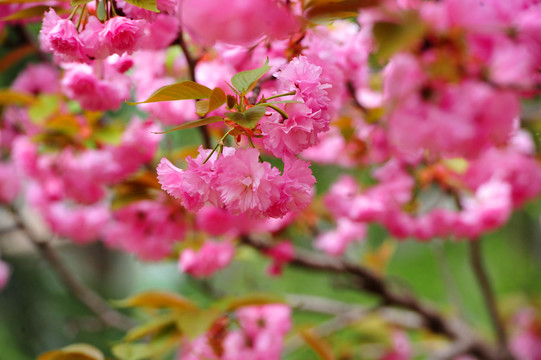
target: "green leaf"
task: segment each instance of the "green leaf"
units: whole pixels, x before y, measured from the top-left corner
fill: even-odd
[[[380,0],[310,0],[307,5],[304,14],[307,19],[317,23],[326,23],[338,19],[357,16],[359,9],[365,7],[370,7],[379,4]]]
[[[148,291],[136,295],[127,299],[112,302],[117,306],[122,307],[136,307],[159,308],[169,308],[181,310],[189,310],[198,309],[198,306],[189,300],[179,295],[172,293],[160,291]]]
[[[106,21],[107,17],[106,9],[105,8],[105,0],[101,0],[98,4],[97,6],[96,13],[97,16],[100,21]]]
[[[54,7],[42,5],[38,5],[36,6],[30,7],[16,12],[0,19],[3,21],[19,20],[26,19],[41,16],[52,7],[58,14],[62,14],[67,11],[63,8],[55,6]]]
[[[421,21],[414,14],[409,14],[403,19],[401,23],[388,22],[384,21],[376,22],[373,27],[373,33],[375,41],[377,45],[377,50],[375,54],[377,60],[382,63],[389,59],[393,54],[411,46],[421,39],[423,34],[424,34],[425,28]]]
[[[98,349],[90,345],[84,344],[73,344],[58,350],[49,351],[39,356],[37,360],[104,360],[104,356],[102,352]]]
[[[125,1],[133,5],[147,10],[155,12],[159,12],[159,11],[157,7],[157,1],[155,0],[127,0]]]
[[[192,340],[196,338],[205,333],[220,316],[222,316],[222,312],[220,310],[213,308],[209,309],[205,309],[190,311],[185,311],[179,314],[178,315],[177,325],[184,335],[188,336]]]
[[[244,114],[248,125],[247,127],[251,129],[255,128],[259,120],[263,117],[266,112],[266,109],[262,107],[252,107],[247,110]]]
[[[274,294],[256,293],[243,296],[227,298],[223,299],[218,302],[217,307],[223,309],[228,312],[236,310],[242,307],[249,306],[257,305],[278,304],[285,304],[286,302],[283,298]]]
[[[150,345],[146,344],[132,344],[124,343],[113,346],[112,353],[121,360],[140,360],[147,359],[153,355],[153,351]]]
[[[71,0],[70,5],[73,6],[77,6],[86,4],[94,0]]]
[[[256,69],[244,71],[237,74],[232,77],[231,81],[234,87],[243,95],[245,95],[253,89],[261,77],[271,69],[271,66],[267,65],[269,61],[267,57],[265,64],[260,67]]]
[[[126,102],[130,105],[166,101],[194,99],[207,99],[212,95],[212,90],[209,88],[191,81],[184,81],[182,82],[162,87],[155,92],[145,101],[132,103],[133,102]]]
[[[221,121],[224,119],[220,116],[213,116],[211,117],[205,118],[189,122],[182,125],[166,131],[162,132],[154,132],[157,134],[163,134],[179,130],[187,129],[202,126]]]
[[[178,318],[178,313],[170,313],[165,315],[156,317],[146,323],[129,330],[124,338],[124,341],[131,342],[142,338],[153,333],[156,333],[169,326],[175,324],[175,322]]]
[[[266,111],[265,107],[260,107],[254,106],[243,113],[239,112],[229,112],[225,113],[226,117],[241,126],[251,129],[255,128],[257,126],[258,122],[265,113]]]
[[[30,118],[34,123],[38,123],[54,114],[54,113],[58,111],[59,105],[59,100],[57,95],[51,95],[43,94],[38,96],[37,101],[29,108],[28,113]]]

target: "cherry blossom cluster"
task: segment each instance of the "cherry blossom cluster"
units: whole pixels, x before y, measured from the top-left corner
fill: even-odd
[[[279,360],[281,356],[285,334],[291,329],[291,309],[283,304],[271,304],[260,306],[247,306],[236,311],[234,315],[239,325],[239,329],[226,331],[227,324],[215,324],[207,334],[186,343],[182,349],[178,360],[198,360],[202,358],[214,360],[237,359],[262,359]],[[225,332],[224,338],[220,338],[219,332]]]

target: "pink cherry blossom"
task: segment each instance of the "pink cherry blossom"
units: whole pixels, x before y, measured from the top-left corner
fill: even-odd
[[[207,277],[227,266],[231,261],[235,253],[235,248],[230,241],[219,242],[213,241],[205,241],[201,248],[196,250],[189,248],[182,251],[179,260],[179,270],[196,277]]]

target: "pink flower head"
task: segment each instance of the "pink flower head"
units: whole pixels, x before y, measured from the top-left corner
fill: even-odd
[[[41,46],[45,51],[52,52],[63,61],[80,61],[84,62],[88,60],[84,51],[84,46],[80,39],[75,25],[72,21],[60,18],[52,8],[51,8],[45,15],[40,35]]]
[[[250,148],[248,149],[238,149],[233,155],[224,157],[217,163],[217,171],[219,174],[216,179],[216,187],[220,194],[220,198],[225,207],[233,214],[238,214],[243,213],[249,216],[259,217],[263,214],[279,199],[280,195],[278,181],[280,180],[278,169],[274,168],[267,162],[259,163],[259,153],[256,149]]]
[[[9,162],[0,162],[0,203],[4,203],[8,204],[12,202],[17,196],[19,192],[21,179],[18,172],[16,167],[13,163]]]
[[[337,221],[337,226],[335,230],[326,232],[318,236],[316,240],[315,247],[331,255],[342,255],[346,250],[348,245],[355,241],[359,241],[365,238],[367,231],[367,227],[365,223],[354,222],[346,218],[339,218]]]
[[[182,0],[180,8],[180,13],[182,25],[196,41],[206,45],[211,45],[218,41],[234,44],[245,45],[251,45],[265,35],[274,38],[283,38],[297,30],[298,22],[285,5],[275,0],[260,0],[255,7],[253,3],[242,0]]]
[[[10,273],[11,273],[10,268],[4,261],[0,260],[0,290],[2,290],[6,285],[9,279]]]
[[[195,250],[188,248],[181,252],[179,260],[179,270],[196,277],[205,277],[210,276],[228,265],[231,261],[235,253],[235,248],[230,241],[219,242],[211,241],[205,241],[201,248],[197,250]]]
[[[218,163],[222,159],[216,160],[216,155],[204,163],[211,150],[204,150],[201,146],[199,149],[199,156],[194,159],[190,157],[186,158],[188,165],[186,170],[179,169],[168,160],[163,157],[157,168],[158,178],[159,182],[167,193],[176,198],[181,200],[181,204],[187,209],[191,211],[197,211],[208,201],[214,200],[214,203],[219,203],[219,194],[216,190],[215,181],[215,162]]]
[[[52,94],[58,92],[59,88],[59,71],[54,67],[48,64],[42,63],[44,64],[39,64],[29,65],[24,71],[20,73],[11,86],[13,90],[23,92],[34,94],[46,93],[50,93]]]
[[[183,240],[185,231],[185,223],[183,213],[175,206],[164,204],[159,201],[144,200],[133,203],[114,212],[113,215],[114,221],[109,224],[105,231],[105,236],[104,241],[109,245],[137,255],[140,258],[144,260],[160,260],[171,254],[174,243]]]
[[[268,273],[273,276],[277,276],[282,274],[283,267],[288,263],[294,258],[294,248],[290,241],[282,241],[264,252],[272,258],[272,262],[268,269]]]
[[[113,71],[112,67],[109,69],[107,79],[101,79],[96,76],[92,67],[85,64],[76,64],[68,68],[62,81],[62,87],[65,92],[71,99],[79,101],[83,108],[89,110],[101,111],[118,109],[124,100],[129,99],[130,93],[130,80],[123,74]],[[111,66],[107,64],[98,64],[96,66],[107,66]]]
[[[140,39],[143,34],[143,26],[146,22],[142,20],[132,20],[122,16],[115,16],[114,18],[107,20],[103,29],[100,33],[100,35],[108,48],[110,54],[117,54],[121,55],[125,53],[131,54],[137,49]]]

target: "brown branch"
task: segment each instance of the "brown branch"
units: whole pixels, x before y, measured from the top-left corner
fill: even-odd
[[[505,329],[498,312],[496,300],[488,275],[483,263],[481,251],[481,240],[472,240],[469,244],[470,259],[473,271],[481,289],[484,301],[487,307],[488,313],[493,327],[502,353],[505,353],[504,358],[509,359],[513,359],[507,347],[507,335]]]
[[[186,60],[188,67],[189,76],[191,81],[196,82],[196,78],[195,69],[199,59],[194,58],[190,52],[184,39],[184,34],[182,30],[181,30],[175,42],[177,44],[180,46]],[[210,135],[206,126],[201,126],[198,128],[202,137],[202,141],[205,148],[212,148],[212,145]]]
[[[73,295],[77,298],[105,324],[110,327],[116,328],[124,331],[133,327],[133,323],[129,318],[112,308],[96,293],[82,284],[74,277],[69,269],[65,266],[60,257],[50,244],[49,241],[38,238],[26,225],[18,211],[13,207],[9,207],[9,210],[12,215],[16,225],[32,243],[49,264]]]
[[[328,272],[347,274],[355,277],[358,286],[363,290],[382,299],[382,305],[393,306],[411,311],[419,315],[422,321],[423,327],[436,334],[442,335],[454,341],[459,341],[466,338],[475,339],[472,333],[462,324],[446,319],[431,307],[421,302],[410,292],[395,290],[381,277],[365,267],[337,258],[301,249],[296,249],[291,264],[301,267]],[[479,340],[472,340],[472,345],[467,353],[482,359],[499,359],[498,354],[490,347]],[[248,237],[243,237],[241,242],[259,250],[267,250],[270,246],[263,241]]]

